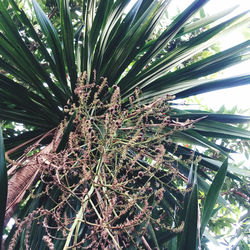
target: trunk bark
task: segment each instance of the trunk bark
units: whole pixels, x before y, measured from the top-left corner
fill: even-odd
[[[6,226],[9,220],[13,215],[19,204],[22,200],[27,190],[31,187],[33,183],[39,176],[39,167],[41,163],[49,164],[49,155],[51,152],[55,152],[60,142],[61,137],[61,133],[60,129],[55,132],[54,138],[51,143],[46,146],[38,153],[25,160],[27,163],[20,163],[24,166],[19,170],[9,179],[8,184],[8,191],[6,209],[4,226]],[[11,168],[8,174],[13,172]],[[43,138],[38,141],[41,141],[44,137]],[[44,135],[48,136],[49,134]]]

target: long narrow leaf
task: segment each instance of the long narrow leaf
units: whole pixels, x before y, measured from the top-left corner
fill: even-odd
[[[249,56],[245,53],[249,51],[249,41],[244,42],[241,44],[227,50],[211,56],[184,68],[173,72],[169,72],[174,66],[184,60],[196,53],[210,45],[223,34],[221,31],[225,30],[226,27],[243,17],[244,17],[244,20],[236,24],[228,29],[227,32],[235,28],[248,22],[248,18],[243,16],[247,13],[243,13],[221,24],[220,24],[200,35],[196,38],[192,39],[185,44],[179,47],[165,56],[157,60],[150,66],[135,77],[130,80],[129,84],[125,86],[124,93],[131,94],[133,87],[137,86],[143,89],[144,95],[144,99],[151,98],[151,99],[158,95],[171,94],[177,95],[177,98],[182,97],[182,92],[200,85],[206,84],[207,80],[197,80],[198,77],[205,76],[212,73],[235,64],[243,60],[247,60]],[[247,83],[235,81],[235,86]],[[186,93],[187,96],[193,93],[193,89]],[[121,82],[126,80],[129,75],[128,73]],[[207,90],[201,86],[200,89],[204,92]],[[205,87],[215,86],[217,85],[207,85]],[[221,85],[222,88],[226,86]]]
[[[159,247],[159,245],[155,232],[153,227],[152,224],[149,224],[148,229],[149,234],[153,240],[154,244],[157,249],[161,249]]]
[[[250,122],[250,116],[236,115],[228,114],[224,114],[212,113],[204,111],[198,110],[186,110],[188,111],[178,110],[175,109],[173,110],[179,113],[171,115],[172,118],[178,118],[180,122],[190,119],[194,120],[202,117],[206,117],[206,120],[221,122],[226,123],[231,123],[229,124],[236,123],[245,123]]]
[[[61,85],[63,88],[66,94],[70,97],[70,91],[68,87],[67,82],[66,75],[64,58],[63,54],[62,49],[58,35],[58,34],[54,27],[39,5],[37,3],[35,0],[32,0],[32,1],[37,18],[40,25],[42,29],[48,40],[48,43],[51,48],[53,52],[53,56],[55,60],[55,63],[57,67],[58,76],[60,76]]]
[[[217,20],[226,16],[237,8],[239,6],[234,6],[230,8],[219,12],[201,19],[201,20],[196,21],[190,24],[185,25],[178,33],[175,38],[179,37],[196,30],[199,28],[203,27],[212,23],[216,21],[219,21]]]
[[[192,250],[196,249],[197,241],[197,230],[198,210],[198,205],[197,184],[195,183],[192,188],[192,190],[187,208],[187,211],[184,224],[184,230],[181,237],[181,240],[179,249],[181,250],[192,249]]]
[[[5,155],[4,146],[2,133],[2,129],[0,125],[0,250],[1,250],[2,243],[4,222],[6,206],[8,187],[7,182],[8,184],[7,172],[5,162],[5,158],[4,153]]]
[[[32,92],[27,90],[26,88],[1,74],[0,77],[0,82],[1,86],[0,93],[1,101],[0,103],[3,102],[10,104],[12,107],[15,106],[19,108],[27,111],[35,117],[38,113],[44,118],[48,119],[48,122],[55,121],[58,123],[60,121],[60,117],[57,117],[55,113],[50,111],[50,110],[45,100],[38,95]]]
[[[248,140],[250,139],[250,132],[246,130],[227,124],[214,121],[200,121],[198,124],[197,122],[194,129],[202,135],[215,137],[220,138],[229,138],[234,139],[238,138]]]
[[[223,155],[228,156],[228,154],[216,144],[210,141],[206,138],[202,136],[194,130],[191,129],[183,132],[176,132],[174,136],[173,134],[173,140],[183,141],[183,142],[201,146],[213,149],[213,150],[217,150],[223,154]]]
[[[22,74],[26,76],[26,81],[28,80],[30,85],[32,84],[34,88],[41,92],[50,104],[55,110],[58,110],[58,105],[52,97],[48,89],[44,85],[45,81],[49,86],[49,87],[60,100],[62,106],[67,101],[60,88],[52,82],[51,78],[28,48],[25,43],[22,39],[18,30],[15,24],[12,20],[7,10],[3,5],[2,1],[0,1],[0,27],[4,34],[0,33],[0,50],[5,59],[12,62],[15,66],[19,68]]]
[[[224,10],[213,15],[203,18],[199,20],[186,25],[178,32],[174,38],[174,39],[178,38],[182,36],[198,29],[206,26],[219,20],[219,19],[224,17],[233,11],[238,7],[236,6],[232,7],[230,9]],[[142,48],[142,52],[143,51],[149,47],[154,43],[156,39],[155,39],[146,43],[146,45]]]
[[[191,5],[179,16],[173,22],[170,26],[156,41],[153,46],[151,46],[149,50],[135,63],[132,69],[128,74],[127,77],[133,76],[138,74],[141,70],[148,62],[148,61],[167,45],[168,41],[174,37],[177,33],[183,26],[188,19],[203,5],[208,1],[206,0],[197,0],[195,1],[194,1],[192,5]]]
[[[176,98],[185,97],[191,94],[199,94],[193,92],[193,88],[199,85],[203,85],[203,81],[205,84],[207,80],[199,81],[195,78],[205,76],[218,71],[222,69],[233,65],[243,60],[247,60],[248,56],[244,54],[249,51],[249,40],[243,43],[227,50],[211,56],[184,68],[168,74],[165,74],[175,66],[174,61],[180,63],[183,59],[185,60],[192,55],[212,44],[217,39],[220,37],[218,34],[226,28],[229,24],[238,19],[244,14],[227,21],[200,35],[196,38],[192,39],[179,48],[168,54],[150,67],[142,74],[140,74],[140,78],[136,78],[137,85],[144,88],[144,92],[147,96],[148,93],[155,93],[156,89],[160,93],[163,91],[178,96]],[[183,95],[182,92],[191,88],[191,90]],[[203,93],[206,89],[202,86],[201,86]],[[141,77],[144,81],[139,81]],[[150,83],[154,80],[152,84]]]
[[[23,10],[24,9],[20,9],[14,0],[11,0],[9,1],[12,7],[20,21],[24,26],[24,28],[26,28],[27,33],[39,44],[38,49],[41,53],[41,57],[42,55],[46,61],[48,61],[55,75],[56,73],[55,67],[56,67],[55,63],[53,59],[49,54],[46,48],[42,42],[28,18]]]
[[[200,231],[201,235],[201,237],[209,220],[213,212],[213,210],[220,192],[222,186],[224,182],[227,171],[228,164],[228,160],[225,160],[215,177],[210,187],[205,200],[204,205],[201,222],[201,227]]]
[[[196,81],[195,86],[187,89],[176,94],[177,99],[179,98],[183,98],[192,95],[197,95],[203,93],[209,92],[226,88],[230,88],[238,86],[246,85],[250,83],[250,75],[242,75],[240,76],[230,77],[217,80],[208,80]],[[192,86],[192,81],[188,84]]]
[[[67,65],[69,73],[71,85],[71,91],[73,96],[74,94],[74,90],[76,86],[77,79],[77,75],[75,62],[74,49],[73,39],[74,37],[73,32],[72,21],[70,13],[68,0],[61,0],[60,3],[60,10],[62,30],[64,47]]]

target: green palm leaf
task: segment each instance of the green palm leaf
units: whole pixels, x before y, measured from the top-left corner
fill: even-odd
[[[0,126],[0,187],[1,193],[0,198],[1,196],[0,209],[0,250],[2,246],[3,233],[4,225],[5,213],[7,197],[8,184],[7,171],[5,162],[5,158],[4,153],[5,155],[3,139],[2,134],[2,130]]]
[[[214,179],[207,194],[207,196],[204,205],[203,213],[201,221],[201,230],[200,228],[201,235],[202,235],[209,220],[213,212],[214,207],[216,203],[217,199],[219,195],[220,190],[224,182],[224,180],[226,175],[228,162],[227,163],[227,159],[222,165],[219,170]]]
[[[76,69],[74,51],[73,40],[74,36],[73,35],[73,31],[72,22],[69,9],[68,2],[67,0],[63,0],[61,1],[60,2],[60,8],[61,22],[62,26],[63,38],[65,53],[68,71],[69,73],[71,84],[71,89],[72,93],[74,93],[75,85],[76,87],[77,77],[77,73]]]
[[[191,167],[189,175],[189,181],[188,179],[187,189],[191,187],[193,189],[190,191],[186,190],[185,198],[184,203],[185,201],[185,214],[184,229],[182,233],[179,248],[180,250],[185,249],[195,249],[197,248],[197,244],[198,218],[198,192],[196,174],[196,169],[193,174],[193,168]]]
[[[47,39],[49,45],[52,51],[55,64],[57,68],[57,73],[60,78],[58,78],[62,81],[60,82],[62,87],[63,87],[65,93],[68,97],[69,98],[70,97],[70,93],[68,88],[67,83],[66,75],[64,58],[62,49],[59,38],[57,32],[47,16],[46,15],[42,10],[35,0],[33,0],[33,3],[36,15],[39,23],[43,31],[43,32]],[[64,22],[63,25],[65,25]]]

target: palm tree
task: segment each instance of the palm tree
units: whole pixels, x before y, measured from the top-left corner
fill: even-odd
[[[199,245],[204,245],[208,237],[206,226],[216,203],[226,207],[226,201],[218,194],[226,175],[240,181],[238,177],[227,171],[227,158],[230,150],[214,143],[212,138],[250,139],[249,133],[231,124],[249,121],[249,117],[217,114],[202,111],[177,109],[171,101],[200,93],[249,83],[250,75],[240,75],[229,78],[212,80],[205,77],[247,59],[249,55],[249,41],[195,62],[191,60],[192,56],[209,47],[225,33],[250,21],[245,13],[222,20],[232,9],[194,22],[190,18],[208,1],[196,0],[173,20],[171,24],[159,35],[152,35],[160,19],[166,11],[170,1],[137,0],[132,9],[126,8],[131,0],[86,0],[82,3],[74,2],[74,8],[65,0],[56,0],[53,15],[47,16],[35,0],[32,1],[36,19],[32,17],[32,13],[25,14],[15,0],[0,1],[0,98],[0,119],[9,122],[23,123],[26,129],[19,136],[12,130],[4,130],[5,138],[6,159],[11,163],[8,169],[8,194],[5,217],[5,225],[12,216],[19,218],[6,239],[5,246],[9,249],[68,249],[131,248],[194,249]],[[192,149],[184,147],[183,143],[209,148],[221,154],[217,160]],[[203,192],[207,197],[197,205]],[[201,207],[201,225],[197,223]],[[1,195],[6,195],[6,188],[1,190]],[[75,16],[76,8],[80,14]],[[5,165],[0,163],[3,170]]]

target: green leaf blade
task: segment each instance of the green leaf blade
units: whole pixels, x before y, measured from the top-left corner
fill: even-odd
[[[203,212],[201,222],[201,227],[200,231],[201,235],[202,235],[209,220],[213,212],[213,210],[220,192],[222,186],[224,182],[227,171],[228,163],[228,159],[226,159],[220,168],[215,177],[210,187],[205,200]]]
[[[188,204],[187,209],[184,225],[184,230],[182,234],[181,239],[179,250],[187,250],[185,249],[195,250],[197,245],[197,233],[198,213],[198,195],[197,184],[195,183],[192,188],[192,190]]]
[[[36,1],[37,0],[32,0],[37,19],[42,29],[44,34],[47,38],[48,43],[53,53],[53,58],[54,56],[55,63],[57,70],[57,75],[59,76],[59,80],[61,85],[65,92],[68,96],[69,97],[71,96],[70,91],[67,84],[66,74],[65,67],[65,61],[60,41],[56,30],[49,19],[45,14],[41,8]]]
[[[2,129],[0,125],[0,250],[1,250],[3,234],[4,224],[5,215],[7,196],[8,188],[8,184],[7,171],[5,161],[5,153],[3,140]]]
[[[77,74],[75,60],[74,49],[74,45],[73,41],[74,37],[73,30],[72,21],[69,8],[69,4],[67,0],[61,0],[60,3],[60,12],[62,29],[63,41],[67,66],[70,78],[71,86],[71,91],[74,96],[74,90],[76,86],[77,80]]]

